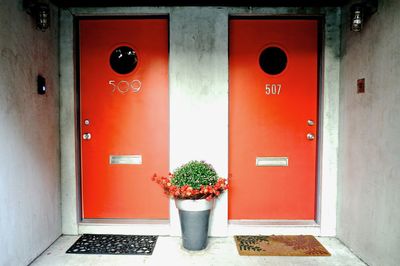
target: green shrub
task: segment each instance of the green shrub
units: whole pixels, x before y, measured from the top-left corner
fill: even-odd
[[[173,185],[180,187],[187,185],[195,189],[200,189],[201,185],[206,186],[210,185],[213,186],[218,180],[218,176],[216,172],[212,166],[208,164],[203,161],[191,161],[178,168],[174,171],[174,176],[171,181]]]

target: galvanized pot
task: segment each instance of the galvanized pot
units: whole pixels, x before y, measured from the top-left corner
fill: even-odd
[[[214,205],[214,199],[208,201],[204,199],[198,200],[180,200],[176,199],[175,204],[179,211],[180,222],[181,226],[183,245],[184,248],[188,250],[200,250],[205,249],[207,245],[208,235],[209,220],[210,212]]]

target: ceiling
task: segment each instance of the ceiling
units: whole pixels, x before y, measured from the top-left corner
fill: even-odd
[[[340,6],[346,4],[350,0],[255,0],[241,1],[238,5],[236,1],[220,0],[212,0],[214,1],[206,0],[201,1],[199,0],[176,0],[172,1],[164,0],[49,0],[53,3],[60,7],[107,7],[130,6],[253,6],[276,7],[280,6],[285,7],[317,7]]]

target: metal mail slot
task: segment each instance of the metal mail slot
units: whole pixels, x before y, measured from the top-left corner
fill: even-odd
[[[288,157],[256,157],[256,166],[262,167],[281,166],[288,166]]]
[[[109,164],[124,164],[137,165],[141,165],[142,163],[142,156],[140,155],[110,155]]]

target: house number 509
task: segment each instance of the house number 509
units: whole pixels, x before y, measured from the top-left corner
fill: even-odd
[[[138,80],[134,80],[130,81],[122,80],[118,82],[114,80],[110,80],[108,84],[112,86],[112,92],[118,91],[119,93],[123,94],[128,92],[131,91],[135,93],[139,92],[139,91],[141,88],[141,82]]]
[[[280,84],[266,84],[265,89],[266,96],[267,95],[278,95],[280,94],[282,85]]]

